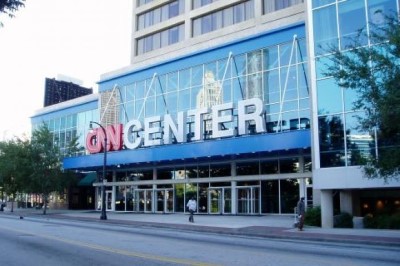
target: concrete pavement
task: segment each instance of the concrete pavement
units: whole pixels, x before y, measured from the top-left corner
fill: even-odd
[[[130,225],[137,227],[151,227],[175,229],[181,230],[214,233],[257,237],[274,238],[292,240],[303,240],[360,244],[388,245],[400,247],[400,230],[357,229],[327,228],[312,227],[306,226],[304,231],[299,232],[293,226],[294,220],[292,215],[239,216],[223,215],[195,215],[195,223],[188,223],[188,215],[179,213],[173,214],[154,214],[132,213],[107,212],[107,220],[100,220],[100,212],[96,211],[51,210],[48,210],[46,216],[42,215],[42,210],[24,209],[15,209],[13,213],[5,211],[0,213],[0,215],[10,215],[26,217],[31,217],[52,219],[64,219],[97,222]]]

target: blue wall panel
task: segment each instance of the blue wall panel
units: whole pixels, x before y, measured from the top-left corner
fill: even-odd
[[[311,143],[310,130],[297,130],[276,134],[271,134],[253,135],[200,142],[176,144],[174,144],[131,150],[125,150],[107,153],[107,165],[111,166],[131,164],[141,164],[165,162],[173,160],[191,160],[195,159],[208,158],[233,155],[274,151],[309,148]],[[65,158],[63,164],[64,169],[88,169],[99,168],[103,166],[104,153],[77,157]]]

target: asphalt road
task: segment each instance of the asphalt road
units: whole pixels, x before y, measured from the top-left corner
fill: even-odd
[[[0,217],[0,265],[16,265],[20,266],[29,265],[75,265],[185,265],[314,265],[361,265],[365,266],[374,265],[400,265],[400,248],[396,247],[348,244],[344,243],[338,243],[285,240],[233,236],[207,233],[181,231],[174,229],[141,227],[136,229],[125,225],[107,224],[96,222],[82,222],[65,220],[28,218],[20,219],[16,216]]]

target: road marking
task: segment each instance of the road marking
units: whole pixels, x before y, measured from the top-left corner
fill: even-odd
[[[0,226],[0,228],[10,231],[13,231],[18,233],[30,235],[40,237],[46,239],[57,241],[72,245],[88,248],[99,251],[113,253],[130,257],[135,257],[144,259],[155,260],[159,261],[179,264],[183,265],[198,266],[217,266],[217,264],[212,264],[201,262],[185,259],[174,258],[155,255],[124,250],[109,247],[95,244],[87,243],[79,241],[66,239],[58,237],[30,232],[31,231],[27,231]]]

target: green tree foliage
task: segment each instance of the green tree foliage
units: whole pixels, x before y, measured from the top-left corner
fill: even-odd
[[[44,202],[47,203],[49,195],[54,192],[58,192],[63,193],[71,184],[76,183],[76,177],[75,173],[63,171],[61,167],[61,162],[62,158],[59,147],[53,146],[53,136],[47,126],[43,124],[37,130],[33,131],[31,140],[23,140],[18,138],[8,141],[0,142],[0,185],[4,193],[10,197],[13,203],[17,193],[32,193],[42,195]],[[79,152],[83,148],[78,146],[77,138],[74,138],[69,144],[67,155]],[[46,214],[46,204],[44,204],[43,214]]]
[[[13,203],[17,192],[24,192],[24,184],[26,180],[29,176],[31,172],[30,164],[29,141],[20,139],[16,139],[5,142],[0,142],[0,181],[3,188],[3,192],[10,196],[12,200],[11,211],[13,211]]]
[[[53,145],[53,136],[47,126],[43,124],[37,130],[33,131],[31,141],[30,150],[32,171],[29,182],[29,192],[40,194],[43,196],[44,203],[43,214],[46,214],[46,207],[50,193],[55,192],[62,192],[68,185],[70,175],[68,173],[64,173],[61,168],[61,161],[62,159],[59,148]]]
[[[400,91],[399,87],[400,81],[400,26],[397,17],[386,17],[385,26],[369,25],[370,29],[368,37],[366,31],[360,30],[359,36],[353,40],[348,50],[340,51],[332,47],[332,61],[327,67],[326,76],[332,76],[340,87],[356,90],[358,98],[354,104],[355,109],[364,111],[364,116],[359,118],[360,128],[373,132],[377,131],[378,151],[378,156],[371,158],[365,162],[364,169],[365,176],[372,178],[382,178],[386,181],[391,178],[398,179],[400,172],[400,122]],[[370,45],[360,45],[365,38],[369,38]]]
[[[14,17],[14,13],[20,8],[24,7],[25,6],[24,2],[26,1],[24,0],[0,0],[0,13],[3,13],[9,16],[10,17]],[[2,26],[1,22],[0,21],[0,26]]]

